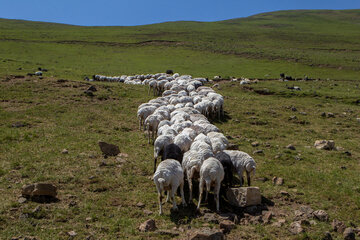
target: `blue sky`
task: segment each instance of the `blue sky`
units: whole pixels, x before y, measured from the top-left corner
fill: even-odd
[[[169,21],[187,20],[202,21],[215,21],[241,17],[245,17],[259,13],[279,10],[300,9],[360,9],[360,0],[206,0],[140,0],[95,0],[91,1],[77,0],[0,0],[0,18],[20,19],[52,22],[91,26],[108,26],[112,25],[123,26],[141,25]]]

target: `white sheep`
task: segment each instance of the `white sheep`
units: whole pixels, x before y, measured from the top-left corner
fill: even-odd
[[[152,138],[154,142],[155,133],[157,135],[158,125],[160,122],[160,121],[164,120],[163,116],[159,114],[151,114],[145,119],[144,126],[147,128],[148,132],[148,143],[150,143],[150,131],[152,134]]]
[[[206,196],[205,200],[206,202],[208,197],[208,193],[210,190],[211,186],[214,186],[214,196],[216,203],[216,209],[219,213],[219,195],[221,183],[224,178],[224,170],[222,165],[219,160],[213,157],[210,157],[204,161],[200,169],[199,195],[198,205],[197,206],[197,210],[201,209],[200,208],[204,186],[205,184],[206,186]]]
[[[251,184],[250,174],[253,173],[253,177],[255,176],[256,164],[254,159],[248,154],[244,152],[236,150],[224,150],[223,152],[229,155],[231,160],[238,175],[240,179],[240,186],[244,185],[243,184],[243,172],[246,171],[248,186],[252,185]]]
[[[144,106],[138,109],[137,116],[139,120],[139,130],[141,130],[141,127],[144,122],[145,119],[149,116],[156,110],[156,106],[151,105],[149,106]],[[145,124],[144,127],[145,129]]]
[[[182,206],[186,206],[183,189],[184,181],[184,174],[180,164],[177,160],[171,159],[166,159],[160,163],[155,172],[152,178],[156,186],[158,194],[159,206],[160,209],[158,214],[163,215],[162,204],[162,191],[168,191],[167,200],[168,202],[170,194],[172,198],[173,204],[173,210],[178,210],[175,199],[175,193],[180,185],[180,190],[182,201]]]
[[[227,139],[222,133],[216,132],[209,132],[207,135],[209,138],[211,142],[211,145],[215,154],[224,150],[227,148],[228,144],[229,143]]]

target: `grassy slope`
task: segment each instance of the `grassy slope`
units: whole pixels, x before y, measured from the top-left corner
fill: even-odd
[[[190,74],[206,76],[220,75],[225,76],[242,76],[262,78],[276,78],[281,71],[296,77],[310,76],[314,78],[359,79],[360,31],[358,27],[360,23],[359,9],[345,11],[285,11],[261,14],[250,17],[219,22],[173,22],[133,27],[83,27],[57,24],[7,20],[0,20],[0,72],[6,74],[30,71],[39,65],[52,69],[57,76],[76,78],[92,73],[115,74],[130,74],[142,72],[159,72],[169,68],[179,71],[185,71]],[[24,71],[16,71],[20,67],[24,67]]]
[[[152,147],[146,144],[146,138],[137,129],[136,112],[138,105],[150,99],[143,87],[117,84],[95,83],[99,91],[93,99],[81,95],[88,83],[76,81],[61,83],[52,78],[7,79],[3,75],[32,72],[39,66],[49,68],[48,76],[53,75],[60,78],[76,79],[95,73],[112,74],[151,72],[159,72],[170,67],[181,73],[197,76],[228,75],[255,77],[276,77],[282,71],[301,77],[304,73],[314,77],[358,80],[357,60],[359,11],[286,11],[259,15],[248,18],[212,23],[176,22],[137,27],[85,27],[7,20],[0,20],[0,38],[18,40],[0,40],[0,97],[0,238],[8,239],[14,236],[32,235],[42,239],[67,239],[66,231],[76,230],[79,239],[93,234],[96,239],[133,238],[169,238],[155,233],[140,234],[135,228],[148,217],[135,204],[140,201],[146,203],[145,209],[152,210],[159,229],[169,229],[179,225],[184,228],[201,226],[205,223],[192,215],[191,208],[182,215],[170,214],[170,204],[165,205],[165,216],[158,217],[155,188],[149,178],[152,172]],[[303,90],[293,93],[286,89],[287,82],[264,82],[250,86],[256,89],[267,88],[276,94],[264,96],[242,88],[236,83],[222,83],[219,92],[225,96],[225,109],[231,119],[215,123],[224,133],[233,137],[231,142],[239,144],[241,150],[251,153],[254,149],[249,143],[259,141],[265,155],[254,155],[258,164],[257,177],[281,176],[285,178],[285,185],[273,187],[270,181],[264,182],[256,181],[264,196],[275,202],[276,219],[286,218],[287,222],[281,229],[268,225],[241,225],[228,236],[232,240],[240,237],[280,239],[291,238],[320,238],[324,231],[330,230],[330,225],[318,222],[316,226],[308,226],[304,235],[292,237],[287,230],[296,209],[302,204],[309,204],[315,209],[325,209],[332,219],[336,218],[360,226],[359,166],[360,154],[357,141],[360,137],[359,125],[356,119],[360,114],[358,106],[353,103],[360,95],[358,84],[351,81],[296,82]],[[21,185],[38,181],[49,181],[58,185],[60,202],[51,204],[17,203]],[[100,139],[119,144],[121,151],[130,154],[124,165],[112,158],[106,159],[107,166],[99,166],[103,160],[96,143]],[[316,139],[334,139],[337,146],[345,147],[344,151],[319,151],[311,147]],[[18,120],[30,125],[23,128],[14,128],[10,125]],[[165,40],[178,42],[136,44],[147,40]],[[321,118],[320,112],[334,112],[336,118]],[[278,195],[281,189],[290,192],[290,201]],[[290,143],[296,146],[296,151],[290,151],[284,147]],[[291,115],[296,115],[299,121],[288,121]],[[60,154],[63,148],[70,150],[68,155]],[[345,150],[351,151],[351,158],[343,154]],[[31,211],[40,205],[42,209],[35,213]],[[298,112],[291,111],[289,106],[296,106]],[[296,64],[289,56],[300,59]],[[300,121],[308,121],[306,125],[299,124]],[[333,237],[341,238],[339,234],[333,233]],[[25,69],[17,71],[18,66]],[[342,34],[337,33],[339,26]]]

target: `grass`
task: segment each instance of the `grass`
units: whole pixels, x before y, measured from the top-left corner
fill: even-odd
[[[166,239],[170,237],[157,233],[140,233],[137,229],[140,223],[153,217],[159,229],[196,228],[207,225],[202,218],[193,214],[194,206],[182,210],[180,214],[170,213],[170,204],[164,205],[165,215],[159,216],[154,184],[150,180],[152,173],[152,149],[143,133],[138,131],[136,115],[137,107],[152,98],[145,87],[111,83],[93,83],[98,90],[93,98],[82,94],[90,85],[80,79],[96,73],[110,75],[163,72],[167,69],[195,76],[242,76],[254,78],[277,78],[281,72],[297,77],[322,78],[317,81],[282,82],[265,80],[245,87],[235,82],[221,82],[219,91],[225,98],[225,108],[228,118],[214,122],[240,149],[253,155],[258,164],[257,178],[269,178],[270,182],[255,181],[254,185],[259,186],[263,196],[274,203],[275,219],[286,218],[285,227],[279,228],[268,225],[240,225],[228,235],[229,239],[247,238],[262,239],[308,238],[318,239],[331,229],[330,224],[316,221],[317,225],[305,226],[306,234],[293,237],[287,230],[293,220],[294,212],[302,204],[310,205],[313,209],[325,209],[329,214],[330,220],[337,219],[359,226],[360,212],[359,168],[360,153],[357,142],[360,137],[358,100],[360,95],[358,62],[359,36],[359,10],[346,11],[290,11],[261,14],[249,18],[210,23],[180,22],[133,27],[85,27],[1,19],[0,24],[0,210],[0,239],[9,239],[15,236],[35,236],[39,239],[68,239],[67,231],[76,231],[78,240],[91,235],[96,239],[133,238]],[[18,203],[22,185],[40,181],[54,183],[58,188],[60,202],[45,204],[32,202]],[[103,159],[97,144],[99,140],[115,143],[128,155],[124,164],[113,157]],[[332,139],[344,150],[334,151],[316,150],[313,146],[316,139]],[[48,68],[43,80],[36,77],[14,78],[9,75],[22,75],[35,71],[38,67]],[[272,186],[272,176],[284,177],[285,186]],[[321,117],[322,112],[333,112],[336,118]],[[290,192],[290,198],[281,197],[280,190]],[[296,145],[296,151],[285,149],[289,143]],[[292,91],[286,87],[300,86],[301,91]],[[256,149],[262,149],[265,154],[251,154]],[[139,202],[146,203],[143,210],[135,205]],[[265,90],[271,94],[262,96],[258,90]],[[145,214],[144,209],[154,211],[150,217]],[[250,145],[257,140],[261,145],[255,148]],[[18,122],[25,126],[17,128],[12,125]],[[332,233],[334,238],[341,238],[340,234]],[[70,154],[60,153],[65,147]],[[345,151],[351,151],[351,156],[346,156]],[[213,207],[211,203],[202,209]]]

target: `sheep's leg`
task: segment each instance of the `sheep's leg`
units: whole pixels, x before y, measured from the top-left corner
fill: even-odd
[[[154,158],[154,174],[156,170],[156,166],[157,158]]]
[[[180,185],[180,191],[182,200],[182,204],[185,208],[187,205],[185,201],[184,192],[183,188],[184,184],[183,181]]]
[[[219,195],[221,182],[216,181],[214,192],[215,197],[216,205],[217,212],[219,212]]]
[[[170,198],[170,191],[167,191],[167,195],[166,202],[169,202]]]
[[[206,181],[206,194],[205,201],[208,201],[208,192],[210,192],[211,182],[212,181]]]
[[[177,187],[172,187],[171,191],[171,195],[173,203],[173,210],[177,211],[178,209],[178,208],[176,204],[175,197],[175,192],[177,191]]]
[[[201,178],[200,177],[199,192],[199,198],[198,202],[197,211],[199,211],[201,203],[202,196],[204,187],[204,183],[205,181]]]
[[[139,120],[139,131],[141,131],[141,122],[142,122],[140,117]]]
[[[250,172],[246,171],[247,179],[248,186],[252,185],[251,184]]]
[[[192,174],[188,172],[187,177],[189,188],[189,205],[192,201],[192,179],[190,175]]]

